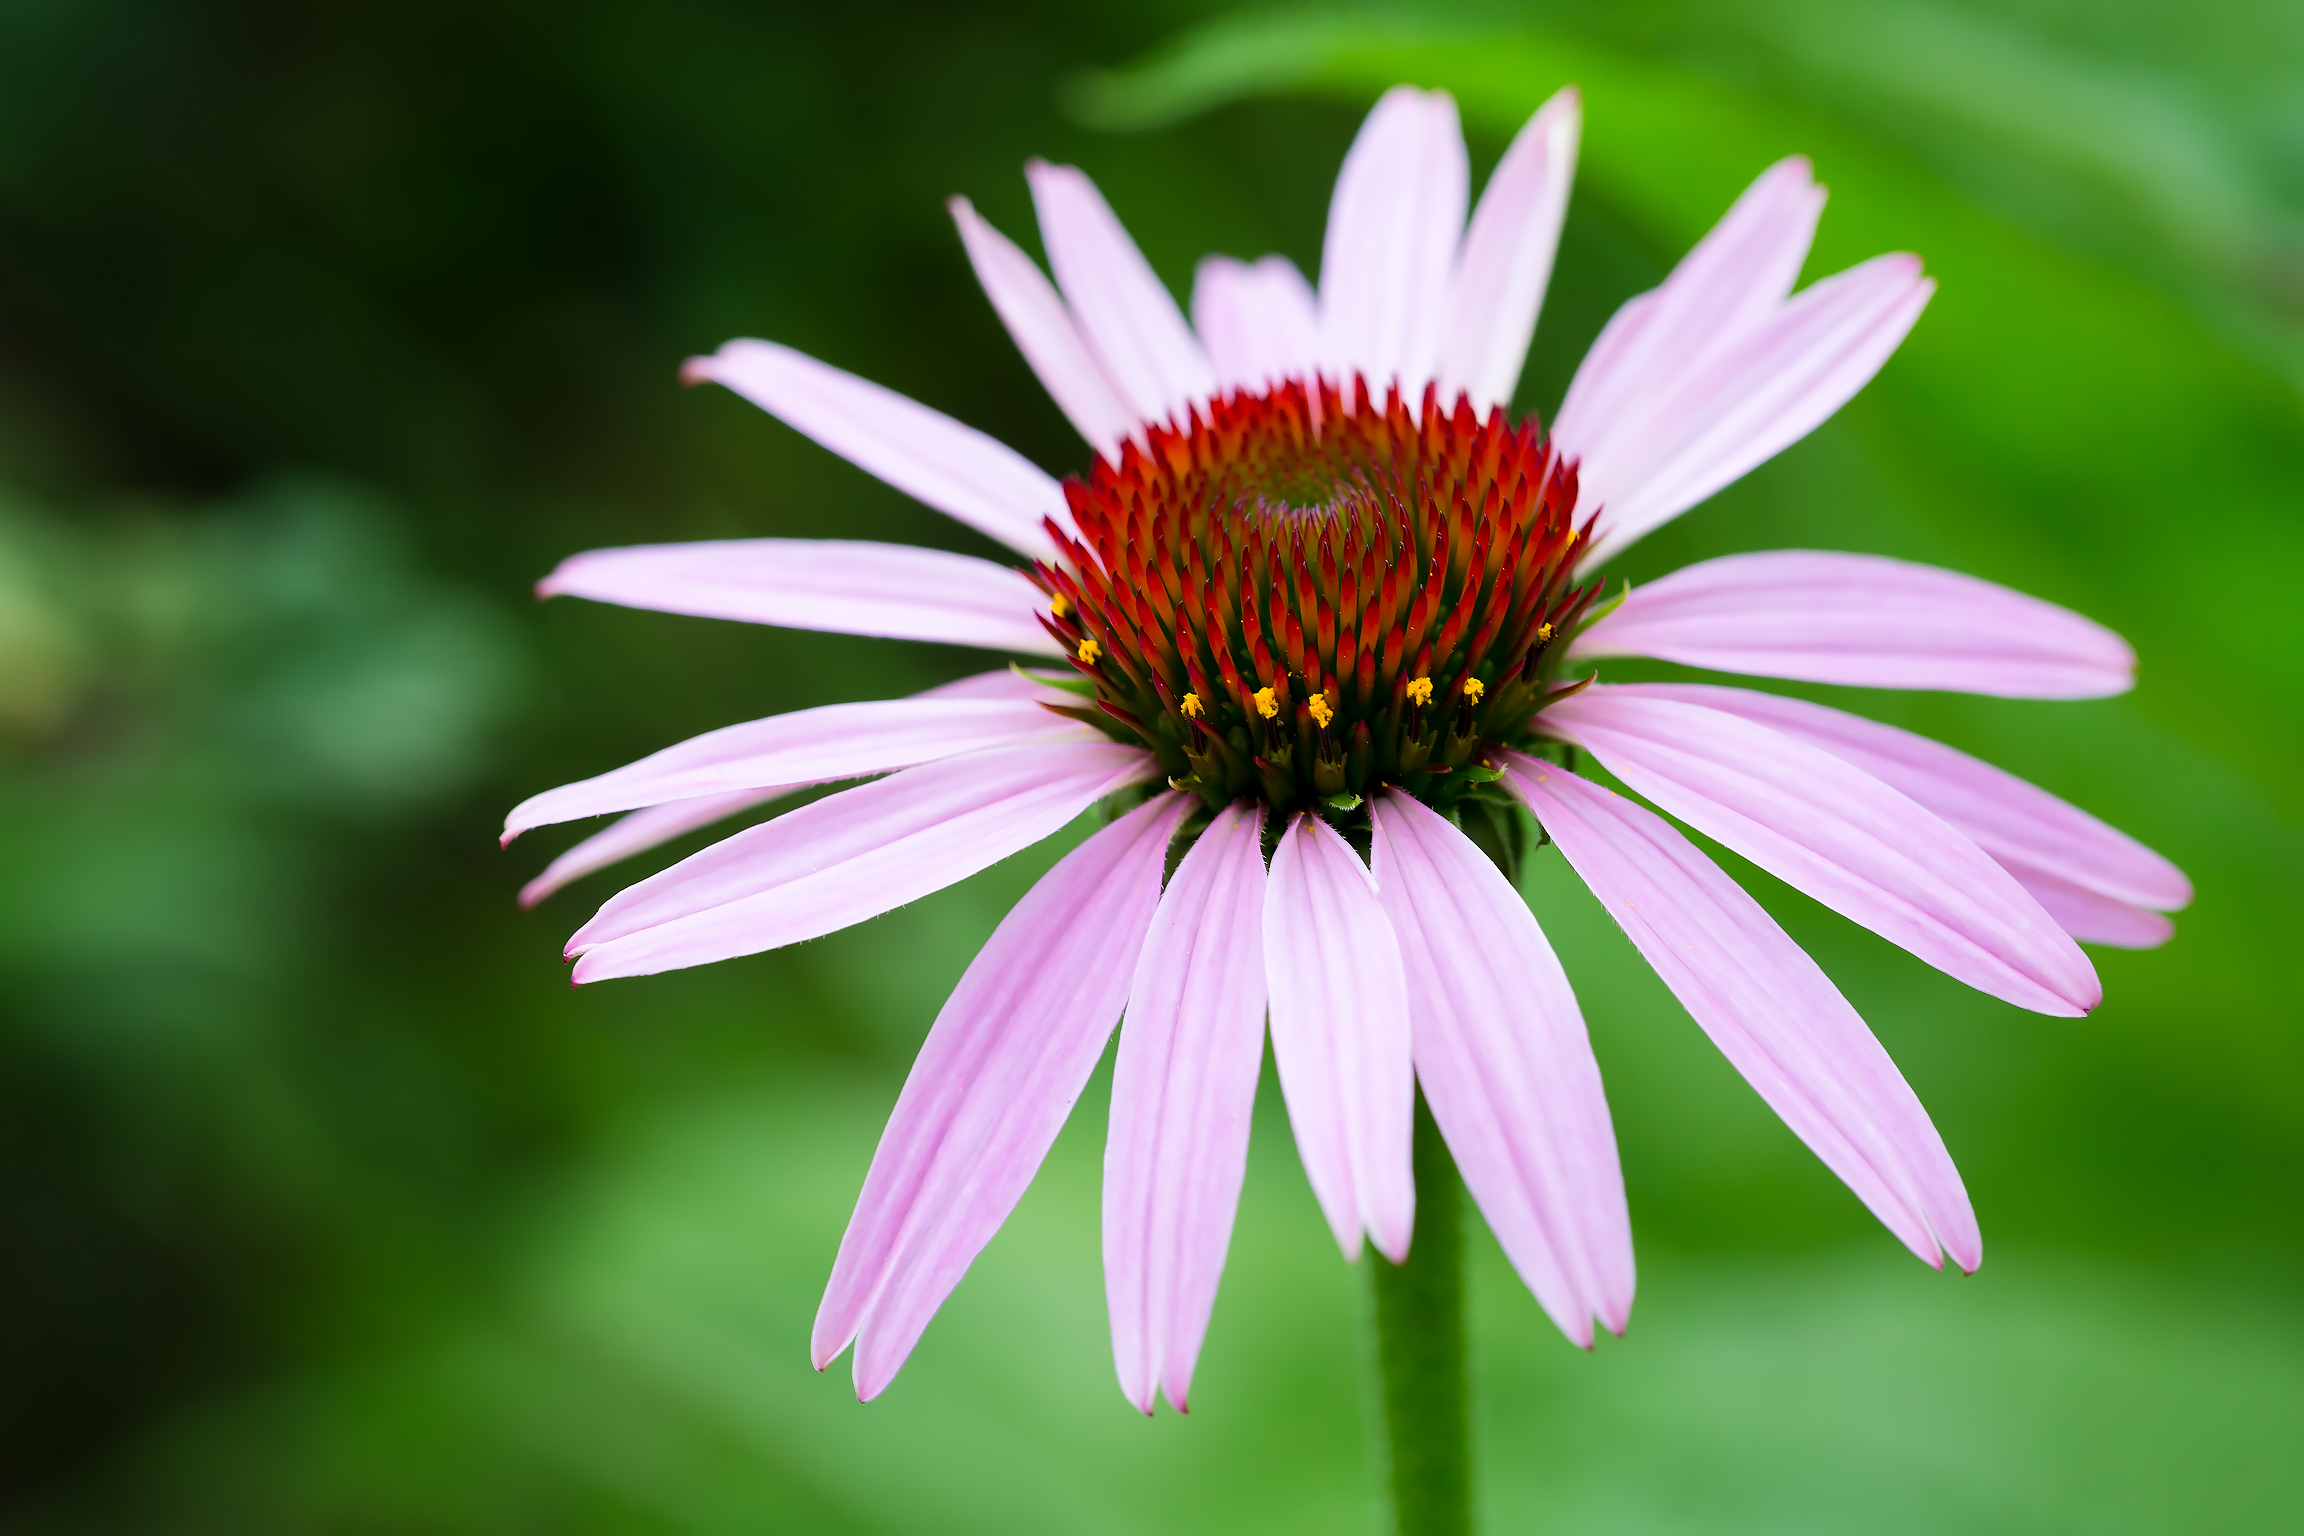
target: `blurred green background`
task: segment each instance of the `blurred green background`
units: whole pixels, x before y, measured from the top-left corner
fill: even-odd
[[[1667,266],[1770,160],[1804,150],[1833,189],[1810,277],[1887,248],[1923,252],[1942,292],[1881,379],[1815,436],[1627,557],[1633,578],[1737,547],[1842,547],[1946,563],[2071,604],[2134,638],[2144,666],[2132,697],[2074,705],[1851,694],[1852,707],[1944,736],[2073,798],[2173,855],[2201,889],[2162,953],[2098,952],[2108,1002],[2077,1024],[1999,1006],[1738,866],[1877,1027],[1943,1129],[1985,1224],[1987,1263],[1967,1280],[1916,1265],[1744,1089],[1555,860],[1528,888],[1585,1001],[1622,1142],[1644,1281],[1629,1337],[1574,1352],[1476,1233],[1473,1301],[1480,1498],[1494,1531],[2269,1531],[2304,1501],[2304,836],[2304,8],[2287,1],[1579,5],[1249,10],[1191,3],[814,6],[0,0],[0,1521],[34,1532],[1360,1531],[1374,1523],[1361,1274],[1339,1263],[1306,1188],[1267,1072],[1242,1215],[1189,1418],[1137,1419],[1113,1387],[1098,1274],[1099,1079],[1030,1195],[879,1403],[807,1367],[807,1321],[910,1053],[976,945],[1057,850],[1045,848],[850,934],[700,972],[569,990],[557,950],[614,876],[520,914],[512,894],[572,832],[493,847],[511,802],[706,728],[788,707],[923,687],[985,658],[527,598],[560,555],[605,543],[811,532],[980,546],[727,394],[678,390],[677,361],[737,334],[777,337],[927,400],[1068,471],[1083,455],[978,296],[941,203],[959,191],[1034,249],[1020,163],[1036,152],[1089,168],[1177,292],[1204,251],[1316,258],[1331,177],[1366,104],[1395,79],[1454,90],[1481,176],[1523,116],[1567,80],[1587,93],[1583,169],[1519,406],[1549,412],[1606,314]]]

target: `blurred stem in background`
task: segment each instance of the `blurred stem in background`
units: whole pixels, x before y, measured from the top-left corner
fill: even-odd
[[[1420,1091],[1415,1109],[1414,1166],[1417,1200],[1415,1236],[1407,1261],[1397,1266],[1371,1254],[1392,1498],[1399,1536],[1465,1536],[1471,1528],[1467,1387],[1463,1301],[1464,1249],[1459,1175]]]

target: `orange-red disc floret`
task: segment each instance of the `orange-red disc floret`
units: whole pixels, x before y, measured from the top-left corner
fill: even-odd
[[[1545,692],[1553,634],[1569,632],[1599,587],[1575,584],[1577,471],[1554,452],[1533,417],[1513,425],[1499,408],[1480,418],[1462,397],[1447,411],[1428,387],[1419,405],[1324,380],[1223,395],[1195,409],[1188,426],[1154,427],[1064,486],[1078,535],[1049,525],[1062,554],[1033,572],[1051,607],[1042,620],[1090,681],[1106,728],[1151,746],[1175,779],[1219,804],[1258,794],[1278,810],[1399,782],[1426,799],[1445,801],[1478,773],[1481,748],[1520,742]]]

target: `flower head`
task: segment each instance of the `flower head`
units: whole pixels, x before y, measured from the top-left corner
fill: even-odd
[[[1571,1340],[1624,1326],[1634,1292],[1630,1232],[1606,1100],[1574,992],[1527,904],[1462,826],[1530,813],[1720,1050],[1871,1211],[1925,1262],[1979,1263],[1977,1222],[1945,1147],[1885,1051],[1819,967],[1667,815],[1977,988],[2034,1011],[2082,1014],[2101,993],[2076,939],[2149,946],[2191,891],[2173,865],[2081,811],[1960,752],[1851,714],[1742,687],[1597,683],[1593,663],[1622,655],[1801,681],[2074,699],[2128,688],[2135,657],[2117,636],[2074,614],[1969,577],[1877,557],[1787,550],[1720,558],[1603,600],[1600,563],[1810,431],[1874,375],[1933,291],[1912,256],[1882,256],[1793,292],[1824,197],[1799,159],[1769,168],[1657,289],[1624,304],[1580,367],[1550,432],[1506,414],[1551,264],[1579,133],[1574,92],[1550,101],[1517,136],[1472,212],[1453,102],[1402,86],[1371,112],[1338,177],[1316,290],[1283,258],[1201,264],[1189,324],[1084,174],[1035,162],[1027,171],[1056,282],[959,200],[952,209],[977,276],[1020,348],[1095,455],[1061,484],[981,432],[781,346],[740,340],[689,364],[884,479],[1015,549],[1021,564],[852,541],[757,540],[599,551],[569,559],[538,589],[675,612],[956,644],[1048,659],[1057,670],[991,672],[909,699],[827,706],[726,728],[516,807],[505,832],[619,810],[631,814],[559,858],[523,898],[807,784],[868,780],[742,831],[612,897],[569,942],[577,982],[642,974],[790,944],[862,920],[985,868],[1109,799],[1116,815],[1043,878],[991,936],[931,1028],[868,1174],[814,1329],[819,1366],[853,1345],[859,1394],[876,1396],[1028,1184],[1122,1018],[1106,1158],[1104,1257],[1116,1366],[1131,1402],[1184,1404],[1228,1244],[1267,1027],[1299,1152],[1341,1249],[1404,1256],[1414,1236],[1410,1127],[1419,1084],[1478,1205],[1523,1279]],[[1583,754],[1656,810],[1577,772]]]
[[[1444,412],[1431,385],[1413,407],[1394,389],[1379,403],[1315,377],[1208,400],[1185,428],[1154,425],[1066,488],[1075,532],[1050,524],[1059,557],[1038,563],[1033,577],[1051,595],[1051,633],[1085,664],[1108,651],[1114,663],[1091,673],[1100,710],[1156,755],[1171,782],[1189,784],[1215,808],[1244,797],[1262,799],[1274,814],[1399,783],[1432,804],[1452,803],[1459,771],[1482,740],[1520,740],[1545,695],[1544,640],[1553,626],[1574,623],[1600,591],[1597,581],[1577,583],[1570,558],[1577,481],[1532,422],[1511,426],[1500,409],[1478,419],[1463,398]],[[1427,711],[1436,676],[1466,706],[1453,714]]]

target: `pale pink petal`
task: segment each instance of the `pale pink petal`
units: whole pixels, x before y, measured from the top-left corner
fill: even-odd
[[[1548,284],[1573,178],[1581,125],[1581,97],[1573,85],[1552,96],[1523,126],[1492,174],[1471,217],[1458,260],[1437,374],[1443,404],[1465,392],[1477,410],[1510,403]]]
[[[1274,1059],[1302,1161],[1325,1215],[1348,1261],[1358,1259],[1364,1229],[1394,1263],[1405,1260],[1413,1228],[1415,1193],[1411,1153],[1414,1089],[1406,973],[1371,872],[1345,840],[1317,816],[1300,814],[1274,852],[1265,895],[1263,933]]]
[[[1582,502],[1603,508],[1594,540],[1579,564],[1598,564],[1805,436],[1869,382],[1910,331],[1935,289],[1915,257],[1899,254],[1878,257],[1812,285],[1727,349],[1659,381],[1643,432],[1606,448],[1581,452]]]
[[[1370,112],[1345,158],[1335,187],[1325,231],[1319,289],[1323,358],[1328,369],[1347,381],[1358,372],[1378,395],[1393,382],[1413,401],[1433,374],[1450,316],[1450,287],[1468,199],[1468,163],[1452,96],[1402,85],[1389,90]]]
[[[507,817],[503,841],[535,827],[671,801],[780,787],[791,788],[890,771],[990,747],[1040,742],[1109,740],[1095,728],[1055,714],[1031,699],[898,699],[821,706],[715,730],[596,777],[550,790],[522,802]]]
[[[2172,937],[2175,925],[2157,911],[2121,902],[2012,861],[2004,865],[2074,940],[2130,949],[2154,949]]]
[[[1285,379],[1309,377],[1319,362],[1318,305],[1310,285],[1288,258],[1270,254],[1251,266],[1218,255],[1203,259],[1197,270],[1192,300],[1193,321],[1222,388],[1262,392]]]
[[[1580,461],[1581,505],[1601,509],[1599,530],[1580,563],[1594,565],[1808,433],[1868,380],[1909,330],[1933,289],[1913,257],[1884,256],[1827,279],[1785,302],[1809,247],[1825,195],[1797,157],[1769,168],[1657,289],[1624,305],[1580,367],[1554,425],[1555,442]]]
[[[1101,1057],[1121,1009],[1159,895],[1165,852],[1190,800],[1168,792],[1102,830],[1058,863],[1006,917],[965,973],[927,1036],[887,1125],[845,1235],[816,1319],[812,1342],[813,1363],[821,1370],[854,1339],[857,1395],[868,1401],[888,1386],[940,1305],[1014,1207],[1035,1174]]]
[[[818,443],[915,498],[1034,558],[1054,558],[1055,547],[1042,524],[1047,518],[1070,530],[1070,511],[1058,482],[1005,444],[913,400],[783,346],[741,338],[724,344],[715,355],[691,358],[682,370],[685,381],[712,380],[743,396]]]
[[[1265,881],[1261,850],[1262,809],[1243,804],[1220,811],[1169,879],[1134,972],[1114,1071],[1103,1195],[1103,1253],[1116,1368],[1127,1400],[1150,1414],[1156,1386],[1182,1411],[1225,1261],[1242,1182],[1262,1046],[1266,996],[1261,928]]]
[[[1063,653],[1034,618],[1043,599],[1021,572],[971,556],[910,546],[838,540],[755,539],[636,546],[591,551],[568,558],[536,587],[539,597],[569,595],[638,608],[831,632],[937,642],[1040,655]]]
[[[1694,704],[1594,687],[1550,706],[1537,717],[1541,732],[1583,747],[1628,787],[1796,888],[1973,987],[2032,1011],[2076,1017],[2099,1003],[2102,989],[2087,958],[2012,877],[1964,835],[1893,788],[1831,754],[1747,720]]]
[[[1628,1213],[1607,1104],[1580,1010],[1557,959],[1520,895],[1466,837],[1442,817],[1398,790],[1387,790],[1375,800],[1375,879],[1398,938],[1408,980],[1415,1069],[1434,1117],[1475,1201],[1514,1267],[1558,1327],[1579,1346],[1591,1345],[1594,1320],[1620,1334],[1628,1321],[1635,1280]]]
[[[652,805],[632,812],[556,857],[542,873],[522,887],[518,900],[523,908],[531,908],[573,881],[702,827],[791,792],[788,787],[777,786]]]
[[[1571,441],[1599,439],[1609,422],[1608,409],[1627,414],[1641,409],[1647,402],[1632,386],[1642,378],[1648,357],[1650,333],[1664,312],[1665,291],[1658,288],[1625,301],[1608,320],[1579,365],[1552,430],[1552,441],[1566,452]],[[1576,438],[1562,439],[1560,421],[1571,421]],[[1592,402],[1605,396],[1623,396],[1595,409]]]
[[[953,197],[948,204],[979,282],[1026,360],[1063,413],[1099,455],[1117,461],[1119,446],[1135,428],[1135,416],[1105,375],[1055,288],[1028,255],[982,219],[964,197]]]
[[[1057,831],[1099,798],[1154,775],[1154,759],[1141,749],[1105,742],[997,748],[914,767],[836,794],[739,833],[614,896],[570,941],[577,983],[679,968],[774,948],[835,931],[948,886]]]
[[[1052,685],[1039,676],[1012,666],[966,676],[922,691],[912,697],[923,699],[1035,699],[1059,704],[1079,702],[1079,696]]]
[[[1575,640],[1570,657],[1646,656],[1724,671],[1846,685],[1963,691],[2005,697],[2086,698],[2122,693],[2133,685],[2135,653],[2116,633],[2070,610],[1965,574],[1883,557],[1814,551],[1768,551],[1727,556],[1688,566],[1641,588]]]
[[[1736,714],[1819,747],[1868,772],[1958,828],[2038,894],[2031,877],[2037,874],[2096,895],[2124,908],[2178,909],[2191,902],[2192,884],[2175,865],[2127,835],[2024,780],[1939,742],[1826,706],[1745,689],[1697,684],[1654,684],[1619,688],[1624,693],[1679,699]]]
[[[1183,420],[1192,407],[1215,393],[1215,375],[1175,302],[1090,179],[1078,169],[1035,160],[1026,167],[1043,239],[1058,286],[1106,377],[1142,421]]]
[[[1573,378],[1554,425],[1554,437],[1568,452],[1604,458],[1619,445],[1647,435],[1659,390],[1769,319],[1791,290],[1806,257],[1825,198],[1805,158],[1793,156],[1765,170],[1657,289],[1629,301],[1609,323]]]
[[[1662,818],[1557,766],[1513,753],[1503,782],[1532,809],[1560,851],[1719,1049],[1785,1122],[1917,1256],[1941,1268],[1940,1248],[1969,1272],[1980,1262],[1980,1239],[1974,1213],[1953,1163],[1923,1108],[1871,1031],[1821,970],[1751,897]]]
[[[772,786],[649,806],[635,811],[556,857],[544,872],[523,887],[518,900],[523,908],[532,907],[573,881],[687,833],[791,792],[790,786]],[[1012,668],[964,677],[913,696],[919,699],[1039,699],[1057,703],[1070,702],[1068,695]]]

